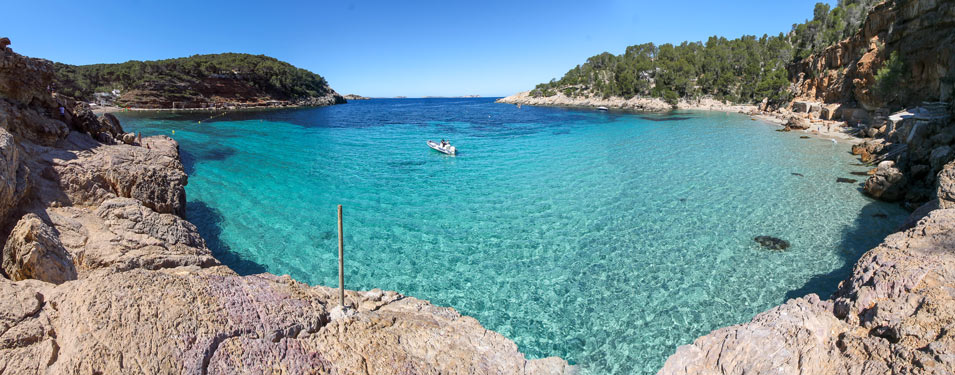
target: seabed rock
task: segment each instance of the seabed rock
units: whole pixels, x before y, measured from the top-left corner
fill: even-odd
[[[791,245],[786,241],[775,237],[767,236],[758,236],[753,239],[763,247],[767,249],[774,250],[783,250],[787,249]]]

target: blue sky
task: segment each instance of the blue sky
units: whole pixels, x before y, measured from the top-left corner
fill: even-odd
[[[15,0],[4,3],[4,22],[0,35],[11,37],[13,49],[19,53],[71,64],[82,64],[160,59],[208,53],[237,52],[269,55],[324,76],[336,91],[371,96],[467,95],[502,96],[531,88],[536,84],[561,75],[590,56],[606,51],[619,54],[629,45],[647,42],[659,43],[703,40],[712,34],[734,38],[744,34],[776,34],[789,31],[792,24],[810,18],[816,0],[666,1],[346,1],[273,2],[151,1],[129,0],[120,2]]]

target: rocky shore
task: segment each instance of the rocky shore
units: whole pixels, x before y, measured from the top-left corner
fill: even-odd
[[[144,138],[125,132],[116,118],[108,114],[98,118],[86,104],[63,96],[54,97],[45,89],[55,77],[49,61],[24,57],[7,48],[8,42],[0,44],[0,237],[3,243],[0,294],[0,370],[5,374],[247,373],[396,374],[418,373],[519,374],[569,374],[576,370],[558,357],[528,361],[513,342],[451,309],[388,291],[346,291],[347,310],[338,307],[336,290],[322,286],[310,286],[285,277],[267,274],[240,276],[217,260],[193,225],[184,218],[186,176],[175,140],[162,136]]]
[[[944,374],[955,372],[955,237],[955,179],[955,161],[945,166],[938,179],[938,208],[930,211],[916,211],[904,226],[909,228],[887,237],[882,244],[866,253],[856,264],[850,277],[842,282],[831,299],[825,300],[814,294],[794,299],[758,315],[748,323],[720,329],[679,348],[667,361],[658,374]]]

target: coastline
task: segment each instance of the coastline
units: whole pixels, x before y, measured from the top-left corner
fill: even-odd
[[[558,357],[527,359],[512,341],[454,310],[387,290],[346,291],[343,308],[336,288],[312,286],[268,273],[242,276],[218,261],[194,225],[185,219],[187,177],[177,141],[165,136],[139,137],[124,131],[119,121],[110,113],[97,117],[86,103],[51,95],[46,89],[53,79],[52,62],[22,56],[0,47],[0,119],[15,119],[0,129],[0,214],[5,242],[0,283],[1,334],[0,355],[6,373],[259,373],[290,372],[402,374],[421,370],[444,373],[573,374],[577,369]]]
[[[751,118],[785,128],[792,124],[794,118],[805,118],[789,111],[768,111],[760,110],[758,106],[747,104],[731,104],[708,98],[690,101],[681,99],[675,107],[658,98],[650,98],[636,97],[629,99],[614,97],[609,98],[577,97],[572,98],[559,93],[553,96],[536,98],[529,96],[529,90],[506,97],[498,99],[494,102],[507,104],[552,107],[596,109],[598,107],[605,107],[610,109],[638,113],[642,112],[658,113],[676,110],[705,111],[736,113],[751,116]],[[860,144],[866,140],[850,135],[844,131],[847,124],[845,121],[801,121],[803,128],[792,128],[786,131],[797,131],[813,137],[845,143],[849,145]]]
[[[331,103],[329,104],[301,104],[279,105],[268,105],[254,106],[256,105],[244,106],[240,105],[236,106],[221,107],[173,108],[147,108],[131,107],[103,106],[99,105],[90,108],[93,113],[99,115],[107,113],[113,113],[122,112],[125,110],[139,112],[204,112],[257,110],[280,109],[287,109],[321,107],[346,103]]]

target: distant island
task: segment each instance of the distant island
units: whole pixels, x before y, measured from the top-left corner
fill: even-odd
[[[369,100],[370,98],[362,96],[355,94],[346,94],[348,95],[344,95],[344,99],[349,100]]]
[[[314,106],[345,103],[345,98],[334,91],[322,76],[268,56],[236,53],[222,53],[152,61],[130,61],[118,64],[98,64],[77,66],[59,63],[54,64],[56,79],[54,91],[83,101],[106,105],[151,109],[177,109],[243,107]]]

